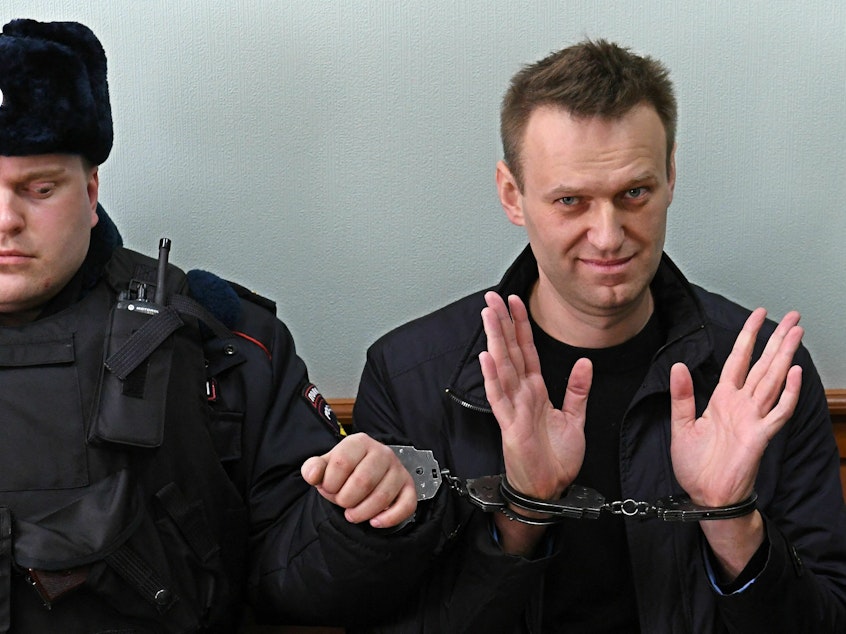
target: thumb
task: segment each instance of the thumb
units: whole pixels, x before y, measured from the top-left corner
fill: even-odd
[[[301,467],[301,475],[306,482],[312,486],[318,486],[322,483],[328,462],[321,456],[315,456],[306,460]]]
[[[579,358],[574,365],[567,383],[562,410],[569,419],[583,429],[585,424],[587,403],[593,376],[592,364],[588,358]]]
[[[682,426],[690,423],[696,419],[696,409],[694,397],[692,377],[688,368],[684,363],[677,363],[672,366],[670,374],[671,414],[672,427]]]

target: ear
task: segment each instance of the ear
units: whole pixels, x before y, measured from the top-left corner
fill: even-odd
[[[499,198],[502,206],[510,222],[518,226],[524,226],[524,219],[522,205],[522,194],[518,185],[514,177],[506,163],[501,160],[497,163],[496,170],[496,182]]]
[[[89,174],[87,181],[87,191],[91,213],[91,227],[94,227],[98,221],[97,209],[99,186],[99,177],[98,166],[94,166]]]
[[[671,152],[670,159],[668,163],[668,178],[669,202],[672,202],[674,192],[674,188],[676,180],[676,175],[675,156],[677,144],[674,144]]]

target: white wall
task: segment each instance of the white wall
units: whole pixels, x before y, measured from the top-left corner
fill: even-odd
[[[173,238],[172,261],[184,268],[208,268],[276,299],[314,378],[328,397],[354,397],[366,347],[387,329],[496,280],[524,242],[522,231],[509,225],[498,205],[493,184],[494,164],[499,157],[498,104],[509,77],[522,65],[585,36],[606,37],[662,59],[672,69],[680,103],[678,180],[666,248],[691,279],[751,306],[764,304],[776,318],[795,306],[803,311],[806,339],[828,388],[846,388],[846,149],[846,4],[842,0],[667,1],[361,0],[243,1],[219,0],[5,0],[5,18],[72,19],[89,24],[100,37],[108,53],[116,140],[114,152],[101,171],[101,201],[122,229],[127,245],[153,254],[160,235]]]

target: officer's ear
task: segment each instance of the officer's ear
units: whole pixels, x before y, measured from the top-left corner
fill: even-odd
[[[99,188],[99,167],[95,165],[96,166],[86,167],[87,171],[87,184],[86,186],[91,214],[91,227],[93,228],[97,224],[98,220],[97,208]]]

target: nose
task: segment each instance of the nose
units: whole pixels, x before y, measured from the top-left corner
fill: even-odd
[[[621,213],[611,201],[597,202],[592,215],[591,224],[588,234],[588,241],[601,253],[613,253],[619,250],[623,243],[625,234],[622,221]]]
[[[10,235],[14,235],[20,232],[26,226],[25,217],[18,198],[13,192],[3,189],[0,193],[0,233]]]

